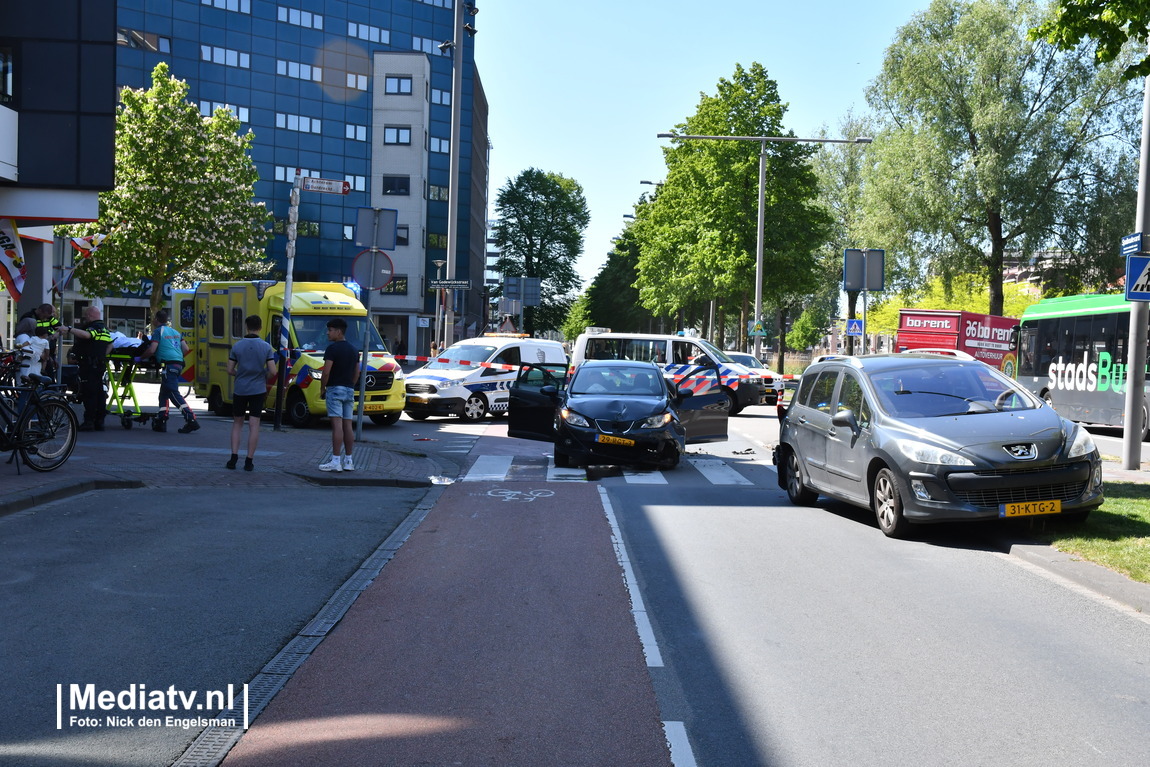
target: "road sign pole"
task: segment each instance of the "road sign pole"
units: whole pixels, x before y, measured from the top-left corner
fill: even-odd
[[[301,179],[298,168],[290,194],[287,232],[285,285],[278,343],[279,351],[279,372],[277,378],[273,425],[274,431],[281,431],[287,370],[290,359],[290,338],[291,316],[290,308],[292,298],[293,278]]]
[[[355,438],[358,442],[362,436],[363,420],[366,407],[366,382],[368,370],[369,354],[369,326],[372,322],[372,303],[376,273],[376,259],[379,249],[375,246],[378,242],[379,216],[373,216],[373,225],[372,246],[370,252],[370,263],[372,279],[371,285],[363,286],[368,294],[364,303],[366,312],[365,325],[361,340],[362,346],[359,380],[359,404],[356,423]]]
[[[1124,418],[1123,447],[1123,468],[1128,470],[1139,469],[1141,465],[1141,457],[1145,394],[1145,370],[1147,358],[1147,324],[1150,319],[1150,303],[1143,301],[1133,301],[1131,307],[1128,332],[1129,337]],[[1141,233],[1147,231],[1146,227],[1150,224],[1150,76],[1144,80],[1144,94],[1139,174],[1138,200],[1135,231]]]

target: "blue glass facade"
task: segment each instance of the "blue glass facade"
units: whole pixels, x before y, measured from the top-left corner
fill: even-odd
[[[142,44],[119,46],[116,63],[117,85],[147,89],[155,64],[167,60],[174,75],[190,84],[189,99],[209,111],[213,105],[231,105],[255,136],[252,155],[261,176],[255,194],[274,213],[278,230],[268,249],[279,276],[284,270],[289,193],[297,167],[309,175],[351,182],[349,195],[301,193],[294,279],[342,281],[350,275],[357,248],[348,236],[359,207],[371,207],[371,189],[380,189],[381,179],[372,179],[372,91],[384,83],[373,83],[372,55],[381,51],[423,51],[431,64],[431,89],[452,91],[452,58],[439,50],[438,43],[454,38],[453,0],[118,0],[118,28]],[[472,232],[476,201],[469,193],[476,181],[485,187],[486,179],[472,180],[473,146],[471,131],[475,89],[473,39],[464,34],[464,73],[461,109],[459,243],[455,272],[460,279],[470,277],[473,241],[483,244],[483,232]],[[411,233],[446,234],[447,202],[429,199],[426,222],[411,222]],[[428,140],[450,140],[450,105],[431,103]],[[428,152],[427,184],[448,186],[449,155],[439,152]],[[430,260],[446,258],[444,249],[426,249],[424,274],[435,272]],[[476,137],[485,153],[486,136]]]

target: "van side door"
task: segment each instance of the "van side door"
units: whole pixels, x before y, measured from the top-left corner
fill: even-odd
[[[509,408],[508,435],[513,437],[553,442],[556,436],[555,421],[557,408],[566,387],[567,363],[528,363],[521,366],[509,390]],[[546,386],[549,391],[542,391]]]

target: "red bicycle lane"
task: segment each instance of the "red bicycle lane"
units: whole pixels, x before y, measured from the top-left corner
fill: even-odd
[[[224,767],[312,765],[615,765],[671,767],[671,760],[625,586],[596,483],[514,482],[461,482],[448,486],[395,556],[228,754]]]

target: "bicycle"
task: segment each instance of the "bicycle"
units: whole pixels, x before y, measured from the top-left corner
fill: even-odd
[[[65,463],[73,452],[77,440],[78,420],[62,391],[63,387],[47,377],[35,374],[29,376],[30,385],[23,386],[15,384],[19,361],[13,353],[6,359],[0,371],[0,452],[12,451],[9,463],[16,461],[18,474],[20,465],[17,455],[32,469],[43,472],[52,471]]]

